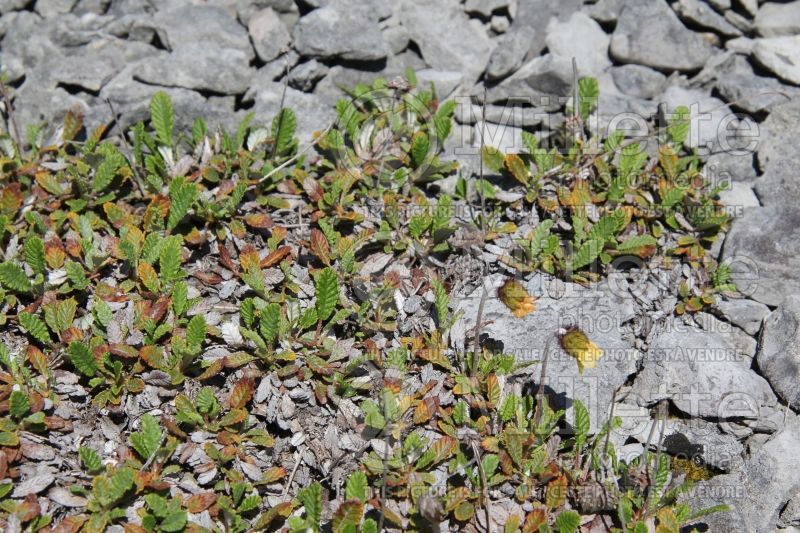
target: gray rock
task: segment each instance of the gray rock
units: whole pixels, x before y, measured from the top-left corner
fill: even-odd
[[[398,23],[383,30],[383,37],[389,48],[393,54],[398,54],[406,50],[410,42],[410,37],[406,28]]]
[[[526,60],[538,56],[545,48],[546,30],[550,20],[554,17],[562,21],[567,19],[580,8],[580,0],[562,0],[558,2],[554,2],[547,0],[527,0],[520,3],[518,11],[508,31],[492,51],[486,69],[488,79],[498,79],[507,76]]]
[[[676,318],[668,322],[665,330],[657,333],[652,341],[644,358],[643,367],[634,380],[629,396],[636,399],[636,403],[644,406],[653,404],[663,399],[669,399],[677,408],[690,416],[723,420],[742,417],[756,419],[764,416],[773,411],[777,401],[767,381],[750,369],[751,358],[738,347],[724,331],[705,331],[695,326],[686,324]],[[750,411],[743,416],[740,404],[750,406]]]
[[[753,182],[757,176],[754,166],[753,153],[739,154],[735,154],[722,152],[711,155],[706,162],[703,173],[707,180],[714,186],[732,182],[741,182],[749,184]]]
[[[312,91],[317,82],[325,76],[328,72],[329,68],[315,59],[311,60],[301,64],[291,70],[288,79],[289,85],[294,88],[304,92],[308,92]]]
[[[497,290],[504,280],[502,274],[488,277],[484,285],[488,293],[484,307],[483,320],[488,323],[481,329],[489,338],[502,343],[502,353],[515,355],[518,361],[541,360],[546,346],[550,347],[548,358],[546,384],[556,396],[553,404],[568,408],[571,400],[580,399],[588,408],[591,415],[591,427],[594,432],[605,421],[613,394],[635,370],[640,355],[626,339],[626,323],[634,317],[633,300],[627,292],[613,289],[609,280],[592,289],[559,281],[542,274],[535,274],[525,285],[531,295],[536,297],[536,311],[521,318],[515,318],[497,296]],[[603,351],[603,355],[597,362],[595,368],[587,368],[581,376],[578,371],[576,360],[561,349],[556,336],[559,329],[572,325],[580,326]],[[483,288],[479,288],[459,302],[457,307],[466,311],[463,319],[467,328],[474,326]],[[615,278],[614,283],[625,281]],[[568,412],[567,420],[573,416]]]
[[[276,12],[271,7],[260,11],[255,14],[249,19],[248,26],[248,30],[254,47],[258,56],[262,61],[267,62],[272,60],[279,56],[284,48],[288,47],[291,41],[291,36],[288,30]]]
[[[760,331],[763,320],[770,312],[768,307],[764,304],[747,299],[728,299],[717,302],[716,306],[725,318],[742,329],[747,333],[751,335],[755,335]]]
[[[70,13],[75,5],[76,0],[36,0],[35,8],[38,13],[44,17],[54,17],[68,13]]]
[[[758,164],[764,171],[774,162],[784,159],[788,159],[800,161],[800,152],[795,145],[796,133],[796,127],[800,120],[800,96],[774,107],[765,121],[761,123],[758,135]]]
[[[780,78],[800,86],[800,36],[783,36],[781,37],[761,38],[756,40],[752,55],[760,64]]]
[[[659,69],[685,71],[700,69],[714,53],[714,48],[701,36],[687,29],[681,22],[665,0],[627,0],[618,20],[616,28],[611,38],[610,47],[611,55],[620,62],[641,64]]]
[[[727,21],[744,33],[751,33],[752,29],[752,22],[748,19],[736,12],[731,10],[725,12],[724,17],[726,21]]]
[[[755,28],[759,35],[766,37],[771,37],[793,35],[800,34],[800,0],[796,0],[788,3],[766,2],[760,7],[754,21]]]
[[[725,46],[726,50],[729,51],[744,55],[750,55],[755,45],[755,40],[745,37],[740,37],[726,41]]]
[[[509,101],[524,102],[543,107],[556,104],[560,107],[559,97],[565,97],[571,94],[573,79],[572,63],[570,59],[550,54],[533,59],[508,78],[498,85],[489,88],[487,94],[488,102],[493,103]],[[476,91],[478,99],[482,100],[483,96],[482,91]],[[553,101],[544,104],[543,97]]]
[[[794,409],[800,408],[800,389],[797,384],[800,380],[800,295],[794,294],[789,294],[779,307],[765,319],[760,348],[757,357],[758,367],[780,397]]]
[[[491,29],[498,34],[502,34],[507,32],[510,26],[510,20],[506,16],[500,15],[496,15],[491,17],[490,25]]]
[[[225,95],[242,94],[249,88],[254,72],[249,66],[248,56],[237,50],[221,48],[209,48],[208,46],[198,43],[183,45],[171,53],[154,55],[142,62],[134,77],[136,80],[154,85],[209,91]]]
[[[4,14],[8,13],[12,11],[20,10],[26,7],[30,3],[29,0],[0,0],[0,14]]]
[[[719,12],[723,12],[731,8],[731,0],[709,0],[706,2]]]
[[[484,70],[490,51],[490,42],[485,30],[478,21],[469,19],[459,6],[450,2],[437,4],[431,3],[424,0],[403,0],[400,4],[399,18],[413,41],[418,45],[424,60],[431,67],[438,70],[449,70],[462,72],[470,82],[476,81]]]
[[[753,337],[737,327],[719,319],[709,313],[703,312],[699,312],[694,315],[694,320],[704,331],[719,334],[725,335],[727,339],[734,347],[737,354],[742,356],[749,368],[756,354],[757,346],[757,342]]]
[[[481,146],[481,134],[484,138],[484,145],[496,148],[505,154],[513,153],[517,154],[522,152],[524,148],[521,139],[521,135],[522,129],[506,123],[497,123],[478,121],[474,126],[471,146],[475,149],[475,153],[478,154]]]
[[[794,204],[780,204],[776,207],[762,208],[746,208],[742,217],[734,221],[726,239],[723,251],[723,260],[731,266],[733,281],[740,292],[759,302],[772,306],[779,305],[787,294],[800,292],[800,242],[796,237],[796,231],[800,224],[800,212]]]
[[[100,15],[105,14],[108,10],[112,0],[78,0],[72,12],[77,15],[83,15],[89,13]]]
[[[759,207],[761,204],[753,189],[753,183],[737,181],[729,183],[728,187],[719,193],[719,199],[733,216],[736,216],[736,213],[741,213],[744,208],[751,207]]]
[[[353,7],[345,8],[335,3],[315,10],[302,17],[293,29],[294,47],[303,56],[324,58],[337,57],[348,60],[365,61],[381,60],[387,56],[388,49],[376,21],[370,19],[362,8]]]
[[[114,39],[93,41],[90,45],[79,49],[56,62],[47,74],[55,81],[69,85],[79,87],[89,92],[97,92],[128,64],[152,55],[153,48],[144,44],[136,42],[129,42]]]
[[[776,525],[780,528],[796,527],[800,525],[800,492],[793,497],[781,512],[780,519]]]
[[[597,76],[610,66],[611,62],[608,56],[609,37],[602,29],[597,22],[582,12],[576,12],[567,20],[562,22],[557,19],[552,19],[547,29],[546,45],[552,54],[570,59],[575,56],[579,74],[583,76]]]
[[[163,44],[169,49],[174,51],[186,45],[198,45],[209,48],[209,43],[214,43],[213,49],[228,49],[240,52],[249,60],[253,59],[254,53],[247,30],[238,22],[230,12],[223,8],[210,5],[199,5],[176,3],[168,3],[166,9],[159,10],[152,18],[143,17],[143,23],[154,26]]]
[[[596,20],[601,23],[615,23],[624,4],[624,0],[601,0],[597,2],[583,7],[583,11]]]
[[[795,416],[790,416],[786,424],[746,460],[744,464],[729,474],[716,476],[709,480],[696,483],[692,489],[682,495],[681,500],[689,504],[694,509],[701,509],[724,503],[729,506],[730,511],[716,513],[703,518],[701,522],[708,526],[707,531],[750,531],[755,532],[772,531],[786,503],[798,493],[796,448],[800,433],[800,420]]]
[[[616,86],[622,93],[644,99],[650,99],[655,97],[662,92],[666,78],[663,74],[657,71],[641,65],[630,64],[611,68],[610,72]]]
[[[726,37],[740,36],[742,32],[728,21],[721,15],[713,10],[709,5],[698,0],[679,0],[675,7],[676,11],[680,17],[688,22],[715,32]]]
[[[753,114],[763,111],[769,111],[776,105],[784,103],[790,98],[800,96],[800,89],[783,84],[774,78],[756,75],[748,61],[742,56],[734,55],[728,63],[721,67],[716,86],[722,96],[736,107]]]
[[[797,166],[800,159],[794,158],[787,158],[773,161],[768,165],[762,177],[757,181],[755,189],[763,206],[769,208],[782,205],[793,205],[800,194],[800,181],[798,177]]]
[[[468,13],[477,13],[487,18],[491,16],[494,11],[502,9],[508,9],[510,1],[508,0],[467,0],[463,9]]]

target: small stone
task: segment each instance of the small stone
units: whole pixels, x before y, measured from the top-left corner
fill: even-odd
[[[787,36],[800,34],[800,0],[786,3],[766,2],[759,9],[755,19],[754,24],[756,30],[760,36],[767,37]]]
[[[753,54],[754,58],[763,66],[782,79],[800,86],[800,35],[793,36],[773,37],[756,39]]]
[[[342,59],[360,61],[374,61],[387,57],[388,49],[377,23],[369,19],[362,8],[340,8],[335,5],[328,5],[312,11],[300,19],[293,29],[294,45],[297,51],[304,56],[322,58],[338,57]]]
[[[499,34],[502,34],[509,30],[510,25],[510,21],[506,16],[500,15],[496,15],[491,18],[490,25],[491,29]]]
[[[398,54],[407,49],[410,42],[409,34],[405,27],[397,23],[396,25],[387,27],[383,31],[383,35],[384,41],[388,44],[389,48],[393,54]]]
[[[735,11],[730,10],[725,12],[724,16],[725,20],[738,29],[744,33],[750,33],[752,30],[752,25],[751,21],[746,18]]]
[[[743,9],[752,17],[756,16],[759,8],[758,5],[760,0],[735,0],[738,5]]]
[[[755,45],[755,40],[745,37],[740,37],[726,41],[725,45],[726,49],[740,54],[746,55],[750,55]]]
[[[315,59],[310,60],[297,66],[290,72],[288,80],[290,86],[301,91],[306,92],[312,91],[317,82],[325,76],[329,70],[327,66]]]
[[[284,48],[288,47],[291,40],[291,35],[280,18],[274,10],[267,8],[256,13],[248,22],[248,30],[257,54],[262,61],[267,62],[279,56]]]
[[[579,75],[585,75],[597,76],[612,64],[608,56],[609,37],[602,29],[598,23],[582,12],[575,12],[568,20],[561,22],[553,18],[547,29],[546,45],[552,54],[566,58],[576,58]]]
[[[730,23],[721,15],[716,12],[705,3],[698,0],[679,0],[675,7],[676,12],[685,20],[696,25],[713,31],[721,35],[729,37],[741,35],[741,31]]]
[[[56,17],[71,12],[77,0],[38,0],[35,4],[35,8],[38,13],[45,18]]]
[[[611,68],[610,72],[615,85],[622,93],[640,98],[649,99],[654,98],[662,92],[666,77],[662,73],[641,65],[630,64]]]
[[[659,69],[685,71],[701,69],[714,52],[714,48],[698,34],[687,29],[680,21],[675,13],[664,0],[628,0],[622,10],[610,42],[610,51],[612,56],[621,62],[641,64]]]
[[[602,24],[615,23],[624,4],[624,0],[599,0],[598,2],[584,6],[583,11]]]
[[[528,44],[534,34],[533,28],[523,28],[513,32],[506,33],[492,52],[486,70],[486,74],[489,79],[500,79],[505,77],[517,69],[522,63],[528,51]]]
[[[508,8],[509,4],[509,0],[467,0],[463,9],[468,13],[476,13],[481,15],[486,18],[490,17],[494,11]]]
[[[741,328],[747,333],[751,335],[755,335],[760,331],[763,320],[770,312],[768,307],[761,303],[747,299],[732,299],[718,301],[716,306],[727,320]]]
[[[433,69],[424,69],[416,72],[416,74],[420,87],[427,88],[432,82],[436,88],[437,95],[440,99],[444,99],[451,94],[460,86],[464,79],[463,74],[457,71],[441,71]]]

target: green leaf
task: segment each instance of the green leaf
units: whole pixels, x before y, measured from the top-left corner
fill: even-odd
[[[439,328],[445,328],[449,327],[448,319],[449,315],[449,298],[446,290],[442,283],[438,280],[434,279],[432,283],[434,291],[434,306],[436,311],[438,324]]]
[[[457,105],[456,100],[448,100],[440,105],[434,116],[434,127],[441,146],[448,137],[449,137],[452,130],[452,118]]]
[[[585,244],[579,249],[572,259],[572,268],[578,270],[590,264],[597,259],[601,252],[603,247],[603,242],[599,240],[587,240]]]
[[[369,492],[369,486],[367,478],[364,472],[360,471],[354,471],[349,477],[346,484],[346,499],[357,499],[362,502],[366,502]]]
[[[586,441],[590,427],[590,419],[588,410],[580,400],[575,399],[573,404],[574,408],[574,429],[576,434],[575,437],[575,446],[579,453]]]
[[[187,523],[188,516],[186,511],[180,510],[167,515],[159,525],[159,530],[169,533],[174,532],[183,531]]]
[[[315,532],[319,531],[322,511],[322,488],[319,482],[313,482],[312,484],[304,488],[299,491],[297,497],[304,506],[307,518],[307,525],[312,528]]]
[[[361,533],[377,533],[377,524],[372,518],[368,518],[363,521],[361,528]]]
[[[317,319],[324,322],[332,313],[339,301],[339,286],[338,279],[335,272],[331,268],[327,267],[318,274],[316,281],[316,309]]]
[[[156,137],[160,143],[169,147],[173,146],[174,113],[171,101],[168,95],[162,91],[158,91],[153,96],[149,105],[151,117],[151,124],[156,133]]]
[[[92,310],[95,317],[98,322],[101,326],[106,327],[110,323],[113,318],[113,314],[111,309],[109,305],[104,301],[100,299],[96,299],[93,306]]]
[[[294,135],[296,130],[297,124],[295,113],[290,108],[283,108],[273,120],[272,125],[272,134],[275,142],[273,155],[278,154],[283,154],[291,148],[294,143]]]
[[[188,285],[183,281],[179,281],[174,284],[172,291],[172,305],[174,313],[178,317],[182,317],[187,311],[189,307],[188,292]]]
[[[20,324],[25,331],[41,343],[46,344],[50,342],[50,335],[46,325],[39,317],[30,313],[24,311],[19,314],[18,319]]]
[[[32,286],[23,268],[16,264],[8,262],[0,263],[0,284],[13,291],[21,293],[28,293],[32,291]]]
[[[99,193],[105,190],[113,181],[118,171],[126,162],[123,156],[113,148],[106,149],[105,158],[96,169],[92,188],[95,193]]]
[[[25,258],[26,261],[36,275],[43,275],[45,271],[45,255],[44,244],[41,238],[35,235],[34,235],[27,238],[23,247]]]
[[[205,339],[207,328],[205,320],[202,315],[194,315],[188,324],[186,331],[186,340],[189,347],[194,351],[199,351]]]
[[[16,419],[22,419],[30,410],[30,401],[27,394],[19,390],[12,390],[9,400],[9,414]]]
[[[248,328],[252,326],[255,318],[255,300],[252,298],[247,298],[241,302],[240,307],[240,313],[242,320],[244,324]]]
[[[82,266],[77,262],[70,260],[65,265],[66,274],[72,285],[77,290],[84,290],[89,284],[89,280]]]
[[[181,262],[181,249],[183,240],[180,235],[174,235],[164,239],[159,255],[159,261],[161,278],[162,282],[166,284],[177,281],[185,276],[185,272],[180,268]]]
[[[0,432],[0,446],[7,446],[11,447],[19,445],[20,440],[18,435],[14,432],[9,432],[3,431],[5,432]]]
[[[581,119],[585,120],[596,106],[599,98],[599,85],[597,79],[590,77],[580,78],[578,85],[579,107]]]
[[[558,533],[574,533],[580,525],[581,518],[580,514],[572,510],[570,510],[561,512],[556,519],[554,524]]]
[[[632,237],[622,242],[617,246],[617,250],[622,252],[636,250],[643,247],[657,244],[657,240],[652,235],[646,234]]]
[[[587,238],[599,240],[607,242],[615,238],[618,232],[622,230],[622,226],[625,220],[625,215],[624,211],[620,209],[611,214],[605,215],[598,220],[592,227],[588,233]]]
[[[79,451],[79,456],[85,470],[89,473],[97,473],[103,469],[102,461],[100,456],[94,449],[84,446],[80,446]]]
[[[423,131],[419,131],[414,134],[412,138],[411,153],[413,162],[416,167],[421,166],[426,159],[430,145],[428,137]]]
[[[619,164],[619,175],[626,180],[630,180],[632,176],[638,173],[642,168],[648,158],[647,152],[642,149],[639,143],[632,143],[621,150]]]
[[[200,413],[207,414],[211,413],[214,409],[217,403],[215,392],[213,387],[203,387],[197,395],[195,402],[196,407]]]
[[[186,183],[184,177],[177,177],[170,183],[169,190],[170,206],[167,227],[170,230],[174,229],[182,220],[188,212],[198,195],[198,186],[194,183]]]
[[[667,133],[672,142],[679,145],[683,144],[688,136],[690,125],[690,120],[691,116],[689,108],[685,106],[679,106],[673,111],[672,115],[668,121]]]
[[[134,483],[135,473],[133,469],[129,467],[124,467],[117,470],[111,478],[109,490],[104,496],[105,505],[108,506],[122,499],[126,492],[132,488]]]
[[[72,341],[68,348],[68,356],[74,367],[83,374],[88,377],[94,377],[98,369],[97,364],[88,345],[79,341]]]
[[[157,450],[161,441],[162,431],[156,418],[149,414],[144,414],[141,419],[139,431],[131,434],[130,439],[131,444],[136,452],[145,460],[149,459]]]
[[[279,304],[275,303],[271,303],[263,310],[260,322],[260,333],[264,340],[268,345],[272,345],[278,337],[281,314],[281,308]]]

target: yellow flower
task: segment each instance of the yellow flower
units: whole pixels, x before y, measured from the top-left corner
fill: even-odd
[[[566,352],[577,360],[578,364],[579,373],[582,374],[585,368],[595,368],[597,362],[603,355],[603,351],[593,342],[588,337],[583,331],[576,327],[572,327],[559,334],[559,340],[561,345],[565,352]]]
[[[521,318],[534,311],[535,311],[535,299],[527,293],[526,288],[520,283],[510,278],[498,289],[498,295],[500,299],[512,312],[515,317]]]

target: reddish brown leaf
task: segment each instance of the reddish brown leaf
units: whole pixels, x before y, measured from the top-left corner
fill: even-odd
[[[238,267],[231,257],[230,252],[227,248],[223,243],[219,243],[218,250],[220,258],[220,263],[227,269],[231,271],[237,275],[239,271]]]
[[[243,408],[252,397],[255,389],[255,385],[252,378],[246,378],[237,382],[232,391],[229,400],[229,404],[230,408],[235,409]]]
[[[244,216],[244,222],[249,226],[260,229],[268,229],[274,226],[273,220],[265,213],[252,213]]]
[[[277,264],[281,261],[287,256],[291,254],[291,247],[287,246],[282,246],[276,250],[265,257],[261,262],[261,268],[268,268],[273,266]]]
[[[225,280],[220,275],[215,272],[211,272],[195,271],[191,275],[206,285],[217,285],[223,282]]]
[[[200,513],[207,509],[216,502],[217,497],[214,491],[208,491],[195,494],[188,499],[185,504],[188,512],[193,513]]]
[[[330,253],[330,247],[327,239],[323,232],[316,228],[312,228],[310,236],[310,250],[321,262],[327,266],[330,266],[331,262]]]

